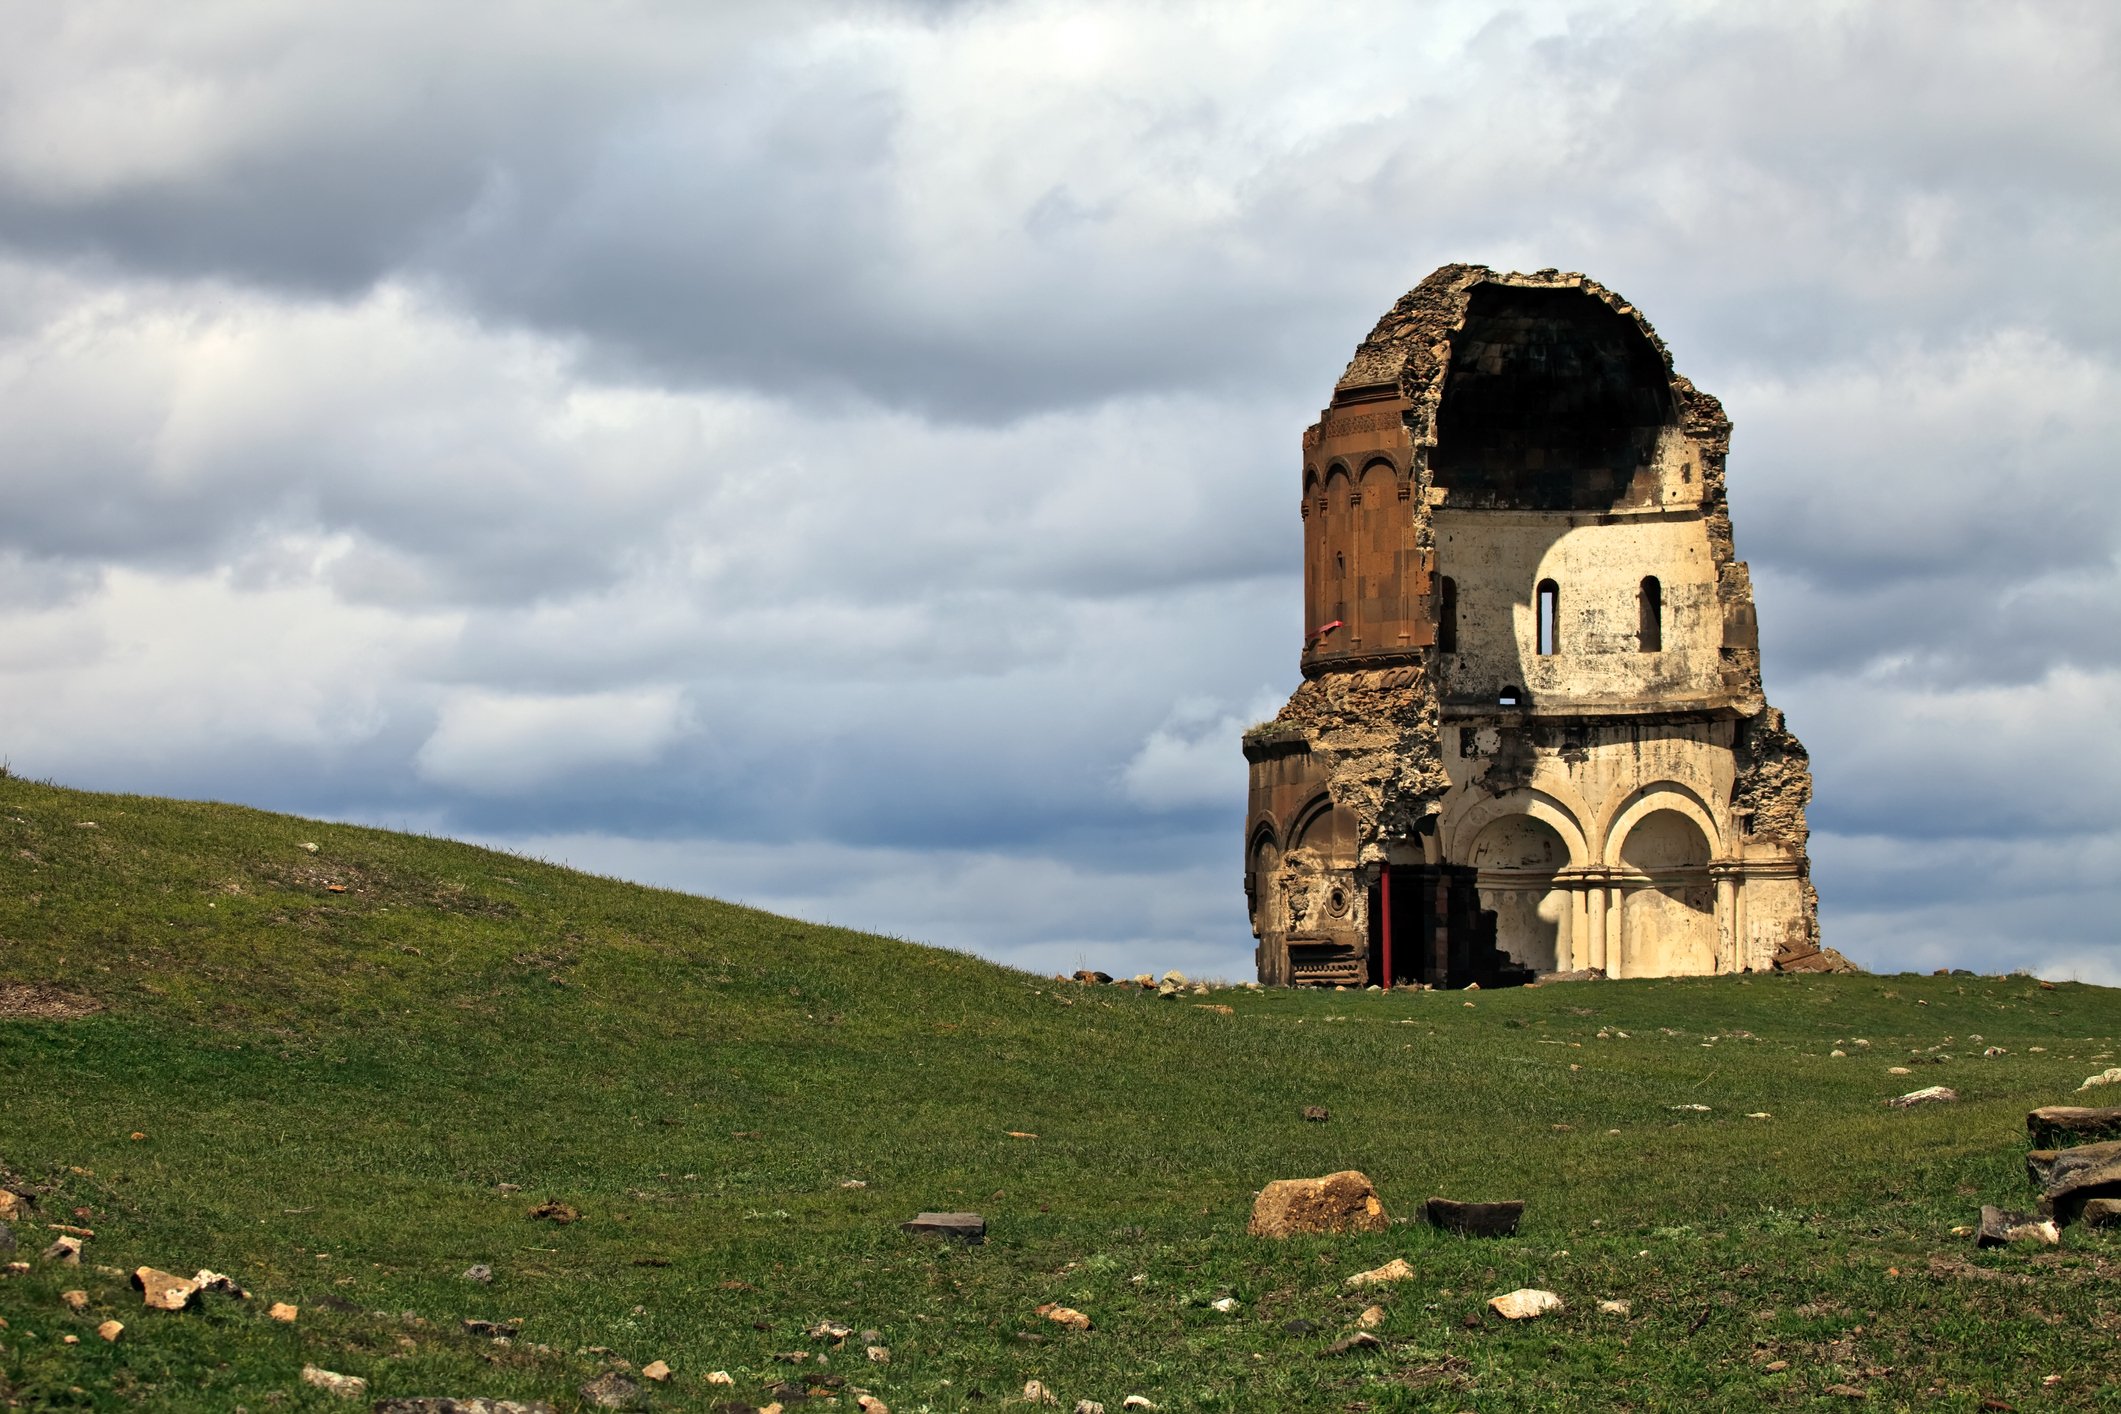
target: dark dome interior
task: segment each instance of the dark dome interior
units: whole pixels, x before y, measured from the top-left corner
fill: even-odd
[[[1672,418],[1672,392],[1663,358],[1634,322],[1593,296],[1576,289],[1528,288],[1486,283],[1472,289],[1463,329],[1454,334],[1431,462],[1434,484],[1448,489],[1453,505],[1564,510],[1606,508],[1625,495],[1636,471],[1652,457],[1659,430]]]

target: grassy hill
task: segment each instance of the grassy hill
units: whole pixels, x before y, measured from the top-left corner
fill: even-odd
[[[1989,1202],[2025,1205],[2023,1114],[2113,1062],[2117,993],[2019,978],[1765,977],[1580,984],[1472,994],[1246,993],[1172,999],[1040,979],[945,951],[620,883],[458,844],[210,805],[83,793],[0,779],[0,984],[0,1024],[0,1166],[47,1191],[14,1235],[32,1271],[0,1278],[0,1392],[21,1408],[351,1408],[297,1378],[306,1363],[369,1379],[370,1397],[504,1395],[579,1408],[578,1387],[610,1368],[668,1362],[653,1408],[763,1407],[790,1381],[853,1409],[857,1388],[907,1411],[997,1409],[1036,1377],[1070,1406],[1140,1394],[1167,1410],[1797,1407],[1867,1394],[1871,1407],[2115,1407],[2121,1241],[2072,1229],[2059,1253],[1980,1253],[1948,1231]],[[1469,1242],[1409,1222],[1372,1236],[1266,1243],[1243,1234],[1252,1194],[1267,1179],[1364,1169],[1396,1217],[1416,1217],[1426,1195],[1530,1200],[1519,1237]],[[145,1311],[122,1277],[136,1265],[229,1272],[257,1297],[173,1314]],[[904,1236],[896,1224],[932,1207],[983,1211],[991,1240],[972,1249]],[[1568,1310],[1521,1326],[1483,1315],[1485,1299],[1525,1284],[1558,1291]],[[888,1365],[805,1336],[822,1319],[878,1332]],[[1373,1299],[1386,1307],[1380,1351],[1323,1355]],[[93,1229],[78,1270],[37,1261],[53,1222]],[[1402,1256],[1418,1276],[1379,1295],[1347,1292],[1344,1277]],[[1954,1085],[1962,1102],[1894,1112],[1884,1098],[1933,1082]],[[1035,1311],[1056,1300],[1092,1316],[1091,1331],[1064,1330]],[[522,1323],[506,1344],[465,1330],[465,1319]],[[526,1216],[549,1198],[585,1215],[564,1226]],[[274,1300],[302,1308],[293,1325],[266,1319]]]

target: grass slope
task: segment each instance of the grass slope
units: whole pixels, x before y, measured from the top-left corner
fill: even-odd
[[[1585,984],[1470,995],[1217,992],[1233,1011],[1048,982],[960,955],[607,880],[455,844],[211,805],[82,793],[0,779],[0,981],[57,983],[102,1004],[78,1019],[0,1018],[0,1164],[51,1190],[15,1234],[32,1271],[0,1279],[0,1384],[18,1407],[277,1409],[347,1407],[296,1379],[305,1362],[368,1378],[372,1397],[486,1394],[578,1404],[577,1387],[616,1361],[674,1367],[655,1408],[761,1404],[824,1362],[778,1362],[823,1318],[879,1331],[892,1361],[871,1365],[853,1340],[821,1372],[907,1411],[997,1408],[1035,1377],[1072,1403],[1142,1394],[1166,1409],[1796,1408],[1862,1389],[1876,1408],[2115,1407],[2121,1242],[2072,1229],[2060,1253],[1979,1253],[1947,1232],[1986,1201],[2025,1204],[2023,1114],[2112,1062],[2116,993],[2018,978],[1765,977]],[[1376,1236],[1266,1243],[1243,1235],[1252,1192],[1268,1178],[1366,1170],[1396,1216],[1433,1194],[1531,1201],[1520,1237],[1473,1243],[1405,1223]],[[144,1311],[119,1274],[137,1264],[230,1272],[258,1297],[173,1315]],[[984,1211],[991,1241],[969,1250],[903,1236],[895,1224],[922,1208]],[[1519,1327],[1481,1315],[1486,1298],[1525,1284],[1557,1290],[1568,1310]],[[1322,1356],[1371,1298],[1387,1307],[1381,1352]],[[78,1271],[35,1261],[52,1221],[94,1228]],[[1342,1279],[1401,1255],[1419,1276],[1379,1297],[1346,1292]],[[1962,1103],[1890,1112],[1885,1097],[1942,1081]],[[1094,1330],[1064,1331],[1034,1311],[1055,1300],[1090,1313]],[[509,1345],[465,1333],[464,1318],[523,1321]],[[548,1197],[587,1215],[561,1228],[525,1216]],[[303,1308],[293,1326],[264,1318],[273,1300]],[[1632,1317],[1599,1315],[1600,1298],[1630,1299]],[[114,1345],[94,1333],[113,1314],[128,1327]],[[459,1276],[480,1261],[498,1272],[490,1287]]]

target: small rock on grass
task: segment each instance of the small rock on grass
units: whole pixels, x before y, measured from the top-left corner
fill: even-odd
[[[814,1339],[825,1339],[839,1342],[853,1334],[853,1328],[840,1322],[829,1320],[821,1320],[806,1330],[806,1335]]]
[[[891,1353],[888,1347],[873,1344],[866,1347],[865,1354],[869,1362],[877,1364],[889,1364],[891,1359]]]
[[[1601,1314],[1625,1317],[1631,1315],[1631,1301],[1623,1299],[1611,1299],[1598,1302],[1598,1309]]]
[[[62,1292],[60,1296],[61,1302],[74,1312],[79,1312],[85,1309],[89,1302],[88,1296],[85,1290],[76,1289]]]
[[[125,1328],[123,1323],[114,1319],[103,1321],[97,1328],[99,1336],[107,1342],[115,1342]]]
[[[1984,1205],[1976,1238],[1977,1246],[1986,1248],[2029,1242],[2047,1246],[2059,1245],[2060,1233],[2055,1221],[2032,1215],[2005,1211],[1992,1205]]]
[[[1336,1341],[1322,1353],[1327,1356],[1337,1356],[1363,1350],[1377,1349],[1382,1347],[1383,1343],[1379,1337],[1367,1330],[1358,1330]]]
[[[2121,1229],[2121,1198],[2095,1198],[2087,1201],[2080,1212],[2080,1219],[2087,1227],[2101,1229]]]
[[[642,1390],[638,1383],[616,1371],[609,1371],[581,1385],[579,1392],[584,1401],[598,1408],[621,1409],[631,1408],[640,1401]]]
[[[1055,1323],[1075,1330],[1089,1330],[1092,1326],[1091,1318],[1081,1311],[1056,1303],[1046,1303],[1036,1308],[1038,1314]]]
[[[1382,1306],[1372,1305],[1361,1312],[1357,1319],[1358,1326],[1364,1329],[1374,1329],[1383,1324],[1387,1314]]]
[[[269,1307],[267,1313],[268,1317],[281,1323],[295,1323],[299,1317],[299,1307],[288,1303],[276,1302]]]
[[[975,1212],[923,1212],[917,1214],[913,1219],[900,1225],[901,1230],[912,1234],[953,1237],[970,1244],[983,1243],[986,1232],[984,1217]]]
[[[1141,1395],[1130,1394],[1123,1399],[1121,1409],[1131,1411],[1155,1411],[1160,1407]]]
[[[1462,1202],[1440,1197],[1431,1197],[1426,1201],[1425,1214],[1431,1226],[1462,1236],[1477,1237],[1504,1237],[1514,1235],[1520,1223],[1525,1205],[1521,1199],[1495,1202]]]
[[[1035,1405],[1058,1405],[1058,1398],[1038,1379],[1027,1381],[1023,1388],[1021,1398],[1023,1402]]]
[[[659,1383],[667,1382],[671,1377],[672,1372],[668,1363],[658,1358],[642,1368],[640,1372],[643,1378]]]
[[[558,1225],[566,1225],[579,1221],[582,1216],[579,1210],[568,1204],[554,1200],[548,1200],[531,1208],[527,1215],[534,1220],[546,1220]]]
[[[1087,1399],[1081,1399],[1076,1404],[1072,1414],[1105,1414],[1104,1405],[1100,1402]]]
[[[130,1285],[141,1291],[144,1305],[150,1309],[176,1311],[184,1308],[198,1288],[197,1281],[153,1268],[143,1266],[135,1269],[130,1278]]]
[[[300,1374],[304,1382],[341,1398],[358,1399],[366,1395],[368,1384],[366,1379],[334,1372],[312,1365],[305,1365]]]
[[[1859,1387],[1844,1383],[1836,1383],[1825,1386],[1824,1393],[1842,1398],[1861,1400],[1869,1398],[1867,1392]]]
[[[43,1260],[67,1266],[79,1266],[82,1241],[79,1237],[61,1235],[42,1254]]]
[[[1888,1099],[1884,1103],[1890,1107],[1901,1108],[1912,1108],[1923,1104],[1956,1102],[1959,1098],[1953,1089],[1942,1086],[1933,1086]]]
[[[1393,1260],[1379,1267],[1350,1276],[1344,1284],[1351,1288],[1360,1288],[1411,1279],[1416,1276],[1415,1269],[1401,1257]]]
[[[856,1397],[856,1406],[860,1414],[891,1414],[888,1406],[880,1399],[872,1395],[864,1393]]]
[[[1535,1288],[1521,1288],[1488,1301],[1489,1308],[1509,1320],[1533,1319],[1548,1313],[1564,1309],[1564,1303],[1555,1293]]]
[[[494,1279],[494,1271],[490,1265],[479,1263],[467,1268],[462,1274],[462,1279],[482,1284],[490,1284]]]
[[[706,1383],[717,1386],[733,1387],[737,1381],[727,1371],[721,1370],[709,1372],[705,1377]]]

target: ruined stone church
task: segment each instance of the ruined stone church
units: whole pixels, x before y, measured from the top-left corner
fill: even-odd
[[[1244,737],[1250,774],[1245,879],[1262,983],[1493,985],[1552,971],[1642,977],[1762,970],[1821,957],[1807,855],[1808,756],[1763,695],[1748,567],[1736,558],[1724,487],[1730,425],[1718,401],[1676,373],[1663,343],[1634,306],[1583,275],[1451,265],[1436,271],[1390,309],[1361,344],[1302,443],[1301,508],[1304,543],[1303,681],[1279,715]]]

